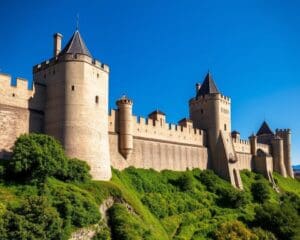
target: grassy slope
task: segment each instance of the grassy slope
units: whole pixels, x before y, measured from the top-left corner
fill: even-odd
[[[133,237],[141,232],[145,235],[144,239],[209,239],[209,233],[215,229],[219,223],[229,220],[240,219],[251,220],[254,215],[254,208],[257,204],[252,201],[250,191],[251,184],[259,179],[256,174],[248,172],[242,172],[242,178],[248,202],[245,206],[235,209],[222,206],[218,201],[218,197],[215,193],[208,191],[206,186],[199,180],[200,170],[189,171],[192,176],[192,186],[190,190],[184,191],[178,186],[178,180],[184,173],[169,171],[164,171],[160,173],[150,170],[135,169],[131,168],[121,172],[114,170],[111,182],[94,182],[83,184],[77,184],[65,183],[52,178],[48,180],[47,194],[51,199],[52,195],[51,189],[74,192],[99,206],[103,200],[109,196],[113,196],[126,202],[134,209],[135,215],[123,209],[124,223],[121,223],[120,227],[124,226],[124,233],[129,239],[136,239]],[[28,195],[39,195],[38,191],[35,187],[24,185],[7,185],[3,183],[0,186],[0,212],[8,204],[17,205]],[[275,177],[280,188],[284,191],[294,192],[300,196],[300,182],[295,180],[285,179],[275,173]],[[231,189],[230,183],[216,177],[216,185],[220,186],[227,189]],[[274,192],[270,185],[271,197],[270,201],[274,202],[278,201],[278,195]],[[135,232],[129,232],[129,229],[139,229]],[[133,220],[126,222],[130,215]],[[116,212],[121,210],[116,208]]]

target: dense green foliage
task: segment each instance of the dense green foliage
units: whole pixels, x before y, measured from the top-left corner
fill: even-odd
[[[16,143],[12,159],[8,161],[0,161],[0,239],[68,239],[71,233],[77,229],[92,226],[96,233],[93,240],[124,239],[184,239],[188,240],[213,239],[251,239],[256,240],[299,239],[300,189],[299,181],[284,178],[275,173],[274,177],[282,192],[276,193],[266,179],[261,175],[251,172],[243,171],[241,175],[244,186],[244,191],[236,190],[226,181],[220,178],[210,170],[203,171],[196,169],[184,172],[144,170],[132,168],[128,168],[123,171],[113,170],[113,178],[110,182],[91,181],[87,164],[77,159],[70,159],[66,157],[60,145],[53,138],[43,135],[32,134],[21,136]],[[109,196],[115,201],[107,212],[109,221],[101,220],[99,206]]]
[[[38,134],[24,134],[17,139],[13,151],[13,155],[8,164],[6,175],[7,178],[13,177],[13,180],[26,181],[33,181],[44,182],[47,177],[54,177],[61,180],[70,181],[78,181],[80,182],[90,180],[89,167],[85,162],[74,159],[68,159],[65,155],[63,148],[54,138],[46,135]]]
[[[231,221],[220,224],[216,230],[212,234],[214,239],[219,240],[257,240],[258,238],[255,234],[250,231],[243,223],[235,220],[236,221]]]
[[[253,183],[251,186],[251,191],[254,200],[260,203],[264,203],[266,201],[270,198],[270,191],[268,185],[265,181],[260,181]]]

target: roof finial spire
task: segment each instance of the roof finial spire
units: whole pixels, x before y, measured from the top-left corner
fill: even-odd
[[[79,15],[77,12],[76,19],[76,31],[78,31],[79,27]]]

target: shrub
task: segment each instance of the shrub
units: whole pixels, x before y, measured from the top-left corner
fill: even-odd
[[[108,213],[109,215],[109,224],[111,228],[112,239],[129,239],[155,239],[151,237],[151,233],[143,223],[143,221],[136,216],[132,214],[130,214],[126,208],[126,207],[121,204],[115,204],[109,209]]]
[[[295,209],[295,212],[296,210],[299,216],[300,214],[300,197],[294,193],[292,192],[287,192],[281,196],[280,199],[284,204],[288,204]]]
[[[244,192],[233,188],[234,187],[229,187],[231,188],[221,188],[217,190],[218,200],[217,202],[219,206],[234,208],[238,208],[246,204],[247,200]]]
[[[231,222],[226,222],[221,224],[213,233],[213,239],[218,240],[256,240],[258,239],[255,234],[252,233],[242,222],[238,221],[229,221]]]
[[[35,196],[29,198],[19,207],[15,209],[11,209],[5,213],[3,217],[2,228],[0,235],[2,240],[3,239],[62,239],[62,220],[59,216],[57,212],[48,202],[45,197],[39,197]]]
[[[262,228],[272,232],[280,239],[291,239],[296,236],[298,229],[300,229],[300,222],[299,217],[296,212],[294,208],[289,204],[285,203],[286,204],[277,205],[275,204],[265,203],[261,206],[255,208],[255,214],[254,225],[259,226]]]
[[[175,182],[175,185],[178,186],[181,191],[192,191],[194,187],[193,176],[190,172],[186,172],[180,176]]]
[[[253,230],[252,228],[252,232],[258,237],[258,240],[277,240],[273,233],[262,229],[263,228],[254,228]]]
[[[197,177],[206,187],[208,191],[216,193],[215,192],[217,191],[218,187],[218,183],[219,179],[218,178],[213,171],[209,170],[206,170],[201,172],[199,177]]]
[[[86,162],[73,158],[74,159],[69,159],[67,162],[67,170],[66,177],[65,175],[66,180],[76,182],[86,182],[90,180],[91,178],[90,174],[89,173],[90,168],[88,164]]]
[[[64,224],[67,228],[71,224],[77,227],[84,227],[88,225],[97,223],[100,219],[100,215],[97,204],[93,198],[86,192],[81,190],[74,186],[70,186],[69,184],[53,184],[49,186],[51,193],[51,197],[54,205],[57,209],[61,217],[65,220]]]
[[[268,184],[264,181],[257,181],[259,182],[254,182],[251,186],[251,191],[253,198],[256,202],[262,203],[269,199],[270,197],[270,192]]]
[[[30,181],[34,180],[43,183],[47,177],[54,177],[61,180],[79,182],[85,182],[91,179],[89,172],[90,168],[86,163],[78,159],[68,159],[65,155],[63,148],[53,137],[41,134],[27,134],[19,136],[14,146],[12,159],[8,162],[8,170],[15,180],[26,181]]]
[[[61,178],[65,175],[67,167],[67,160],[64,153],[62,146],[53,138],[49,136],[40,134],[25,134],[20,136],[17,140],[13,149],[13,155],[9,163],[9,169],[12,174],[14,178],[19,178],[19,180],[37,180],[44,181],[46,177],[53,176]]]

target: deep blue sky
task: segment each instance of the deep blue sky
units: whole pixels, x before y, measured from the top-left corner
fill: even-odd
[[[124,93],[134,100],[134,114],[145,116],[151,111],[157,108],[167,113],[168,122],[175,122],[188,115],[188,99],[193,96],[195,82],[201,82],[209,68],[222,94],[232,97],[232,118],[233,128],[241,132],[243,138],[247,138],[252,132],[256,132],[264,119],[268,121],[272,128],[291,128],[293,136],[293,163],[300,164],[300,130],[299,117],[300,67],[299,63],[300,51],[300,5],[298,1],[257,0],[245,1],[185,1],[173,0],[167,1],[159,0],[113,1],[70,1],[20,1],[12,0],[1,2],[0,29],[1,33],[0,42],[1,51],[0,68],[2,72],[31,79],[32,66],[53,56],[52,33],[61,32],[64,36],[64,45],[76,28],[76,13],[80,16],[79,29],[92,55],[111,67],[110,88],[110,107],[115,107],[115,100]]]

